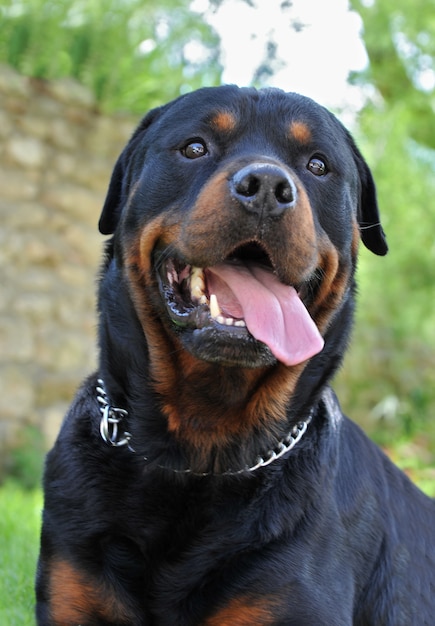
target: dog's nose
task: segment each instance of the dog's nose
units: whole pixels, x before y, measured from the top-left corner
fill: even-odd
[[[248,212],[255,213],[260,215],[276,217],[295,204],[297,195],[296,186],[287,172],[277,165],[266,163],[254,163],[244,167],[233,175],[230,184],[232,194]]]

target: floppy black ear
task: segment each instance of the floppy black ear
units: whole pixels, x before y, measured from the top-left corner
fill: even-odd
[[[145,131],[156,118],[164,107],[160,107],[152,110],[144,117],[121,154],[116,163],[110,181],[108,191],[99,221],[99,230],[102,234],[107,235],[113,234],[119,222],[123,207],[128,196],[130,189],[131,176],[129,169],[133,154],[136,148],[142,139]]]
[[[385,255],[388,251],[388,247],[386,241],[386,236],[381,225],[375,185],[370,169],[352,140],[352,146],[361,182],[361,191],[360,204],[358,208],[358,222],[360,226],[361,238],[364,244],[369,250],[378,255]]]
[[[118,223],[124,201],[125,191],[124,179],[125,179],[127,156],[127,147],[122,153],[115,165],[109,185],[108,191],[99,221],[98,225],[100,233],[107,235],[113,234]]]

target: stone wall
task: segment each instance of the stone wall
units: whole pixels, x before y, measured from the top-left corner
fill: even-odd
[[[95,363],[95,335],[96,323],[94,295],[103,239],[98,232],[97,223],[114,162],[137,122],[122,116],[110,117],[99,114],[92,95],[83,87],[70,80],[49,83],[23,77],[6,67],[0,67],[0,413],[0,460],[6,458],[5,451],[16,444],[26,424],[41,428],[47,446],[51,444],[76,387],[86,374],[92,371]]]

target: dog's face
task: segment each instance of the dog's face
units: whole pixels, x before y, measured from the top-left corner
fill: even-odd
[[[323,349],[323,337],[351,283],[360,236],[373,253],[384,254],[387,250],[377,211],[374,187],[370,172],[346,130],[329,112],[305,97],[276,90],[261,91],[222,87],[190,93],[146,116],[117,163],[100,223],[102,233],[115,233],[116,247],[144,333],[159,352],[165,343],[165,353],[182,350],[200,362],[248,368],[266,368],[278,363],[297,368]]]

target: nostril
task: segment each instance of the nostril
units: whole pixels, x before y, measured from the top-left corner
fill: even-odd
[[[256,196],[256,195],[260,189],[261,184],[259,179],[255,175],[247,174],[241,178],[235,177],[235,188],[236,192],[243,196],[248,198]]]
[[[294,189],[293,184],[292,184],[287,180],[277,184],[275,191],[275,195],[278,202],[282,204],[289,204],[293,202],[295,198]]]

